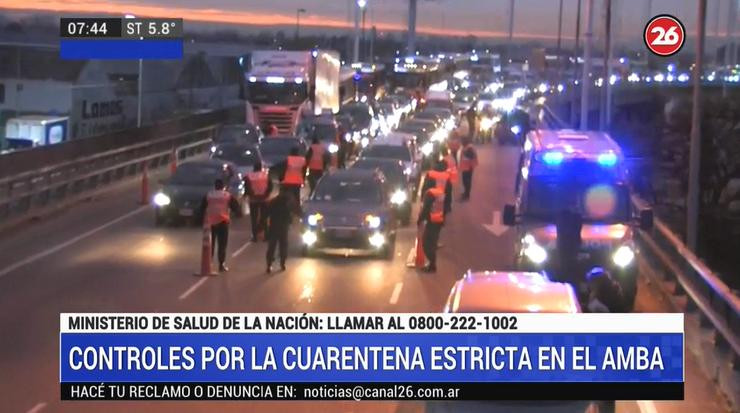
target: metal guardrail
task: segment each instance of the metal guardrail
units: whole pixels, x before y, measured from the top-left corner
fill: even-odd
[[[78,198],[112,183],[141,174],[144,168],[155,169],[171,162],[174,153],[178,160],[188,158],[209,148],[218,126],[214,125],[146,142],[107,151],[86,157],[0,179],[0,224],[30,215],[35,211]]]

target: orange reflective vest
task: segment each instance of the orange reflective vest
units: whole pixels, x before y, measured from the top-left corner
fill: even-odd
[[[325,149],[324,145],[320,144],[311,144],[312,155],[309,161],[309,169],[314,170],[324,170],[324,161]]]
[[[437,187],[428,190],[428,194],[434,197],[434,198],[430,212],[429,220],[433,223],[440,224],[444,222],[444,209],[445,192],[441,189]]]
[[[267,171],[263,170],[250,172],[247,175],[252,193],[256,197],[264,197],[267,191],[268,185],[269,176]]]
[[[434,179],[436,188],[440,189],[444,192],[446,188],[447,183],[450,178],[450,175],[448,171],[442,171],[431,170],[427,173],[428,179]]]
[[[475,153],[475,149],[472,148],[472,146],[466,146],[463,150],[460,159],[460,170],[464,172],[467,171],[471,171],[478,165],[477,157]],[[466,155],[469,151],[473,151],[473,156],[474,157],[470,158]]]
[[[282,182],[283,184],[294,185],[302,185],[304,178],[304,168],[306,165],[306,161],[304,157],[291,155],[287,157],[286,168],[284,178]]]
[[[229,205],[231,198],[231,194],[224,190],[210,190],[207,195],[207,199],[206,218],[209,225],[215,225],[223,222],[230,223],[230,216]]]

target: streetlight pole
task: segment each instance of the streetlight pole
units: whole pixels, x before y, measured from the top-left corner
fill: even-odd
[[[563,0],[560,0],[559,5],[558,29],[557,42],[557,59],[558,69],[557,67],[558,75],[558,79],[562,78],[561,77],[562,71],[562,65],[563,65],[561,53],[562,31],[563,6]]]
[[[416,24],[417,4],[417,0],[409,0],[408,23],[407,55],[414,56],[416,49],[415,39],[416,33]]]
[[[366,52],[366,45],[367,45],[365,32],[366,34],[365,28],[366,16],[367,8],[362,8],[361,21],[361,42],[363,54],[367,53]],[[365,58],[368,56],[364,56]]]
[[[570,125],[575,128],[576,122],[576,103],[577,89],[575,85],[575,80],[578,79],[578,53],[580,44],[580,33],[581,11],[581,0],[577,0],[577,5],[576,17],[575,40],[573,58],[573,73],[574,85],[571,89],[571,108]]]
[[[600,117],[601,122],[600,127],[602,131],[609,127],[611,123],[611,112],[612,90],[611,80],[612,70],[611,62],[612,58],[612,41],[611,37],[612,23],[612,0],[605,0],[605,56],[604,60],[605,76],[605,82],[604,86],[605,90],[604,99],[604,110]]]
[[[295,36],[296,42],[300,37],[300,14],[302,13],[306,13],[306,9],[302,8],[300,8],[296,10],[296,32]]]
[[[360,35],[360,18],[361,10],[364,9],[367,4],[367,0],[356,0],[354,10],[355,8],[354,18],[355,16],[354,27],[354,37],[353,58],[353,62],[359,62]]]
[[[142,108],[143,86],[143,59],[140,58],[138,62],[137,92],[137,128],[140,128],[142,125]],[[127,19],[133,19],[136,17],[131,14],[126,14],[124,17]]]
[[[700,168],[701,140],[701,123],[703,112],[701,81],[701,76],[703,72],[703,60],[706,26],[705,28],[707,0],[698,0],[697,32],[698,36],[696,44],[696,58],[693,76],[693,101],[689,161],[689,175],[687,205],[687,244],[690,249],[696,252],[698,233]]]
[[[586,6],[586,31],[584,34],[585,39],[583,68],[581,90],[581,114],[580,129],[584,130],[588,129],[589,101],[590,83],[591,59],[593,36],[594,0],[588,0]]]
[[[510,0],[509,17],[509,26],[508,41],[510,46],[513,40],[514,21],[515,7],[515,2],[514,0]]]

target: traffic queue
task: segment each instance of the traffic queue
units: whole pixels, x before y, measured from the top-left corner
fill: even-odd
[[[504,207],[503,224],[516,228],[515,256],[508,277],[531,279],[534,272],[550,282],[567,284],[566,292],[577,297],[577,305],[565,298],[561,305],[565,311],[631,311],[636,293],[635,231],[652,226],[651,210],[633,210],[621,150],[606,133],[532,129],[534,122],[511,114],[526,112],[518,106],[524,97],[520,88],[505,96],[506,89],[492,82],[476,91],[430,91],[419,100],[418,91],[389,94],[373,102],[362,98],[343,106],[338,114],[324,113],[303,119],[294,135],[281,135],[270,129],[266,135],[252,125],[231,125],[214,139],[210,160],[183,163],[154,197],[156,224],[186,220],[212,227],[211,237],[225,250],[230,217],[251,214],[252,241],[267,240],[266,271],[271,272],[277,251],[281,270],[286,268],[290,224],[294,217],[299,219],[302,256],[367,253],[388,259],[394,258],[398,230],[416,221],[417,227],[416,245],[410,252],[407,264],[425,272],[436,272],[438,242],[456,202],[467,202],[472,195],[474,173],[479,163],[476,146],[494,139],[501,145],[514,144],[521,153],[515,181],[516,204]],[[471,283],[489,283],[493,281],[478,274],[461,280],[452,293]],[[220,247],[218,261],[220,271],[227,270]],[[526,311],[542,311],[542,304],[530,304]],[[500,132],[513,118],[518,122],[504,133]]]

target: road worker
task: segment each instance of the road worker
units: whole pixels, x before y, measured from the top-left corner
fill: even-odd
[[[325,146],[319,141],[318,137],[313,137],[310,147],[306,154],[306,158],[308,165],[308,178],[310,193],[313,193],[317,182],[322,177],[326,170],[328,165],[330,156]]]
[[[290,150],[290,152],[285,162],[285,171],[281,182],[283,187],[292,192],[295,199],[300,205],[300,191],[303,184],[306,171],[306,158],[299,155],[299,149],[295,147]]]
[[[217,244],[218,246],[218,254],[219,272],[227,272],[229,268],[225,265],[226,251],[228,241],[231,212],[238,216],[242,214],[238,201],[225,188],[223,180],[217,179],[214,183],[214,189],[208,192],[201,204],[201,208],[204,224],[210,226],[211,230],[211,255],[213,256]]]
[[[417,223],[419,230],[422,234],[421,239],[423,251],[429,263],[422,269],[426,272],[436,272],[436,253],[441,229],[445,221],[446,212],[445,211],[445,192],[435,182],[425,191],[423,199],[422,206]]]
[[[260,234],[264,233],[266,220],[265,205],[267,199],[272,191],[272,182],[269,178],[268,170],[263,169],[262,163],[258,161],[253,165],[253,171],[248,173],[244,179],[246,194],[249,199],[250,216],[251,220],[252,241],[256,242]]]

